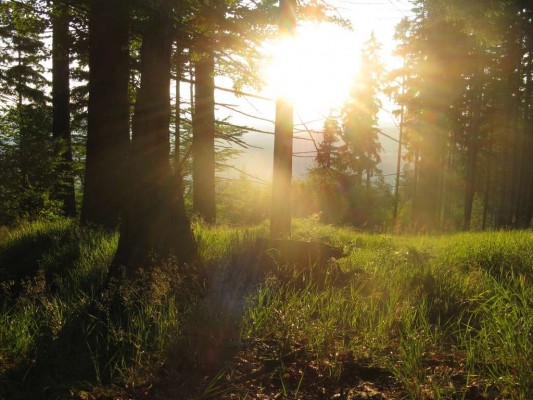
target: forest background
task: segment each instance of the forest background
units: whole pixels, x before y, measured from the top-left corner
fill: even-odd
[[[318,58],[327,40],[319,42],[308,32],[314,28],[340,42],[331,47],[349,55],[334,62],[347,60],[348,68],[338,68],[345,97],[339,95],[330,105],[314,101],[327,93],[308,91],[294,102],[298,116],[294,160],[296,181],[293,202],[294,216],[318,215],[324,222],[345,223],[371,230],[397,229],[418,230],[506,227],[528,227],[531,220],[531,85],[529,9],[526,3],[504,2],[489,6],[484,4],[384,2],[371,5],[348,3],[348,18],[341,20],[343,4],[338,9],[321,4],[301,5],[302,17],[312,20],[300,23],[300,30],[315,40]],[[3,224],[50,214],[74,215],[73,210],[80,211],[90,169],[85,169],[88,116],[89,71],[87,9],[83,2],[68,10],[63,35],[54,30],[55,13],[48,3],[3,2],[2,125],[1,141]],[[265,9],[264,21],[250,21],[249,30],[223,31],[230,43],[225,49],[222,38],[215,49],[216,86],[226,90],[216,90],[216,178],[217,206],[223,219],[237,224],[236,216],[248,215],[248,221],[258,221],[268,217],[270,204],[268,155],[271,151],[274,115],[275,78],[267,73],[264,58],[276,67],[280,56],[267,47],[276,41],[271,5],[230,4],[227,17],[233,24]],[[195,54],[190,42],[202,24],[184,12],[181,18],[185,37],[181,46],[173,45],[172,70],[180,75],[181,85],[172,85],[173,109],[170,130],[173,153],[178,142],[187,208],[205,218],[194,204],[194,164],[201,158],[190,149],[194,134],[191,100],[200,90],[187,83],[194,72]],[[134,16],[137,22],[129,27],[130,40],[128,104],[133,104],[139,80],[138,57],[144,15]],[[58,98],[53,96],[53,85],[59,82],[59,47],[70,61],[62,67],[69,101],[69,126],[59,133]],[[326,70],[312,69],[316,80],[331,88],[340,81],[326,78],[337,73],[328,63],[315,62]],[[311,52],[293,49],[292,63]],[[70,206],[58,191],[70,186]],[[400,162],[396,160],[400,128],[403,133]],[[395,48],[390,36],[393,24],[404,15],[395,32]],[[338,33],[351,24],[357,34],[345,36]],[[361,24],[375,16],[369,9],[382,15],[372,23]],[[238,192],[256,193],[252,202]],[[381,49],[379,33],[384,35],[385,49]],[[310,87],[314,86],[308,73],[304,78]],[[253,35],[271,36],[258,42]],[[188,12],[196,13],[199,7],[193,4]],[[49,71],[55,53],[56,67]],[[180,91],[180,102],[176,103],[176,90]],[[310,45],[303,39],[296,46]],[[324,157],[332,162],[323,166]]]

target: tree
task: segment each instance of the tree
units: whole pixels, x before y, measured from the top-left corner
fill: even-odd
[[[196,24],[201,27],[193,44],[197,59],[195,63],[195,108],[193,116],[193,142],[192,146],[193,158],[193,208],[207,223],[214,223],[216,218],[215,187],[215,86],[214,82],[215,76],[215,42],[214,38],[215,32],[214,26],[219,21],[217,3],[212,4],[202,4]]]
[[[55,191],[55,196],[62,204],[62,212],[69,217],[76,217],[75,193],[73,169],[72,148],[70,121],[70,81],[69,66],[70,60],[69,9],[68,5],[55,0],[53,5],[52,16],[53,34],[52,55],[53,61],[52,72],[53,134],[58,150],[58,157],[60,161],[58,167],[58,180]]]
[[[250,3],[239,1],[217,0],[206,0],[193,5],[192,16],[187,28],[190,32],[190,52],[195,73],[195,105],[192,117],[193,133],[192,160],[193,194],[193,210],[206,221],[211,223],[216,221],[216,204],[215,171],[222,166],[216,160],[217,145],[216,140],[224,140],[243,145],[238,137],[228,136],[215,119],[215,89],[214,80],[215,76],[222,74],[232,79],[236,90],[246,84],[258,88],[260,79],[256,73],[256,62],[261,59],[258,43],[269,36],[272,19],[273,5],[271,1],[262,1]]]
[[[181,262],[192,261],[196,256],[196,246],[185,211],[181,189],[177,186],[171,170],[169,133],[170,117],[170,78],[173,35],[172,22],[172,2],[168,0],[158,0],[149,9],[149,19],[145,26],[142,39],[140,67],[141,80],[134,112],[132,135],[131,168],[133,179],[131,183],[132,191],[120,230],[120,238],[114,266],[124,266],[129,275],[148,263],[151,256],[166,257],[173,255]]]
[[[528,47],[531,35],[530,25],[532,9],[530,3],[520,1],[504,2],[421,0],[415,2],[414,17],[403,21],[398,30],[400,49],[407,62],[406,94],[402,104],[406,108],[405,123],[409,159],[414,163],[414,221],[431,228],[448,226],[468,229],[480,226],[527,226],[527,199],[530,193],[530,159],[532,154],[527,138],[527,122],[530,114],[531,88],[531,72]],[[483,191],[483,216],[475,203]]]
[[[43,74],[44,70],[42,63],[46,56],[46,51],[42,36],[48,24],[41,2],[10,1],[0,2],[0,42],[2,49],[0,53],[0,90],[4,100],[8,99],[8,103],[13,103],[20,107],[26,101],[41,105],[46,102],[47,97],[44,89],[48,82]]]
[[[291,207],[290,209],[291,199],[292,163],[293,135],[293,107],[289,100],[280,96],[276,103],[275,137],[274,146],[274,159],[272,193],[272,201],[270,231],[270,238],[279,238],[286,237],[291,235]],[[280,8],[279,33],[281,40],[294,35],[296,24],[296,0],[280,0]]]
[[[366,43],[361,56],[361,68],[353,83],[348,99],[342,110],[343,129],[342,138],[345,144],[342,151],[346,154],[342,155],[346,163],[346,167],[355,173],[358,185],[362,184],[363,174],[366,173],[367,185],[369,187],[370,178],[377,169],[377,165],[380,161],[380,155],[381,147],[378,136],[380,131],[377,125],[377,115],[381,106],[378,94],[380,92],[383,69],[378,53],[380,47],[373,33]]]
[[[332,169],[336,150],[335,143],[340,139],[341,130],[337,118],[330,114],[324,123],[324,128],[322,136],[322,142],[319,144],[315,161],[324,169]]]
[[[53,171],[56,164],[53,150],[51,132],[51,110],[47,105],[48,98],[46,92],[47,84],[42,63],[46,56],[46,48],[42,37],[49,24],[41,2],[13,1],[0,2],[0,99],[2,105],[0,119],[0,202],[2,206],[0,213],[0,223],[14,223],[21,219],[30,219],[56,212],[55,203],[52,199],[52,189],[55,178]]]
[[[13,108],[0,117],[0,204],[0,224],[13,224],[23,220],[30,220],[56,213],[58,209],[52,195],[55,182],[55,154],[51,134],[52,125],[50,108],[37,105],[24,104],[19,108]]]
[[[84,195],[80,220],[85,224],[96,224],[108,229],[115,229],[119,222],[120,214],[128,196],[128,155],[130,143],[129,120],[129,94],[128,90],[129,78],[129,0],[90,0],[89,29],[89,94],[87,148]]]
[[[317,153],[315,160],[317,166],[309,171],[309,178],[311,182],[314,182],[317,189],[317,201],[322,221],[326,223],[338,223],[343,221],[347,211],[348,200],[344,189],[342,186],[342,163],[339,152],[338,143],[340,140],[342,131],[337,116],[329,115],[325,122],[321,142],[318,146]]]

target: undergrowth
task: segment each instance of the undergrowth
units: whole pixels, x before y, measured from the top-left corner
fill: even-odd
[[[336,262],[342,271],[342,282],[329,285],[314,281],[311,273],[304,282],[293,282],[290,274],[273,275],[247,292],[246,309],[240,332],[241,358],[253,354],[254,362],[273,366],[268,375],[283,398],[316,398],[318,391],[310,395],[309,386],[318,387],[322,379],[342,388],[355,365],[393,377],[392,390],[398,398],[429,399],[530,399],[533,392],[533,235],[532,231],[469,233],[441,236],[400,236],[363,234],[347,228],[321,225],[311,220],[295,221],[293,238],[324,242],[343,249],[346,256]],[[195,356],[187,346],[186,333],[189,320],[202,320],[207,331],[219,323],[215,310],[205,310],[191,286],[191,270],[179,265],[170,258],[133,278],[107,282],[107,272],[117,247],[117,235],[90,229],[81,229],[70,221],[58,220],[50,222],[36,222],[0,232],[0,398],[83,398],[87,391],[117,398],[144,398],[167,367],[170,356],[186,360]],[[245,228],[193,225],[202,260],[208,269],[228,272],[229,276],[256,238],[267,235],[267,224]],[[254,398],[254,388],[230,385],[237,375],[238,363],[215,375],[203,392],[203,397]],[[256,390],[266,390],[266,383],[259,379]]]
[[[55,220],[24,224],[13,230],[3,230],[0,239],[0,397],[13,399],[74,397],[87,391],[106,393],[110,392],[117,397],[136,397],[142,395],[153,383],[168,358],[183,342],[184,327],[203,289],[194,287],[194,269],[180,265],[171,258],[162,262],[154,262],[153,268],[142,271],[134,278],[121,277],[107,282],[107,273],[116,251],[118,236],[95,229],[81,229],[73,221]],[[261,228],[238,230],[231,228],[209,228],[197,223],[194,228],[203,261],[206,265],[228,265],[232,249],[240,248],[255,238]],[[186,356],[186,347],[181,355]]]

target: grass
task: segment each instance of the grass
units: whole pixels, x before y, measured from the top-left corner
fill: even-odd
[[[370,397],[381,392],[392,398],[435,399],[529,399],[533,390],[533,235],[532,231],[471,233],[437,236],[369,235],[345,228],[321,225],[312,220],[296,220],[293,235],[296,239],[322,241],[342,248],[347,256],[337,262],[345,274],[342,284],[324,285],[308,277],[304,284],[286,279],[287,273],[270,276],[262,284],[246,292],[246,308],[240,327],[239,349],[226,355],[230,362],[207,383],[201,380],[195,383],[197,398],[252,398],[278,395],[283,398]],[[211,332],[222,322],[215,305],[199,299],[190,289],[189,272],[170,260],[136,278],[104,286],[108,267],[116,250],[117,236],[94,230],[83,230],[67,220],[25,224],[13,230],[2,230],[0,237],[0,398],[55,398],[104,394],[118,398],[144,398],[153,384],[181,387],[192,383],[183,381],[183,372],[196,356],[187,339],[190,324],[201,321],[196,328]],[[196,222],[194,228],[203,262],[212,271],[230,272],[237,264],[254,261],[243,256],[257,237],[266,237],[267,225],[239,228],[220,226],[210,228]]]
[[[264,284],[253,298],[242,331],[250,340],[273,338],[281,353],[301,348],[310,360],[328,360],[333,370],[342,369],[341,354],[353,354],[358,361],[389,370],[401,385],[401,393],[410,398],[495,398],[528,399],[533,391],[533,341],[533,284],[533,234],[529,232],[466,233],[439,237],[368,235],[345,229],[318,225],[303,220],[296,226],[295,237],[309,240],[322,240],[344,248],[348,256],[340,261],[344,270],[355,272],[344,288],[317,290],[311,282],[303,291],[294,291],[289,284]]]

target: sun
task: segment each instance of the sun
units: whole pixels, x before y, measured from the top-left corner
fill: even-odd
[[[312,111],[323,112],[340,107],[348,95],[350,86],[358,68],[360,45],[354,38],[350,31],[334,25],[325,23],[321,24],[308,23],[299,25],[296,36],[265,45],[269,62],[266,66],[264,74],[266,85],[266,93],[275,96],[283,96],[293,103],[296,111],[307,113]]]

